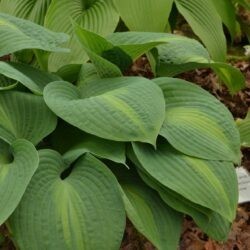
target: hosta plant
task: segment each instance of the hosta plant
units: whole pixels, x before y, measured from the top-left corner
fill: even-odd
[[[13,53],[19,51],[25,53],[26,48],[33,51],[37,61],[36,67],[11,61],[1,61],[0,67],[0,224],[6,224],[13,243],[19,249],[50,250],[65,249],[114,250],[119,249],[125,227],[126,215],[136,228],[159,250],[177,250],[184,214],[191,216],[201,229],[214,239],[221,241],[226,240],[236,211],[238,196],[237,182],[234,165],[240,162],[240,137],[232,116],[225,106],[204,90],[193,84],[176,78],[160,77],[149,80],[143,77],[133,76],[125,76],[135,59],[159,46],[168,45],[169,54],[181,51],[181,44],[195,44],[195,51],[201,60],[207,55],[206,50],[196,41],[173,35],[162,33],[135,32],[115,33],[105,38],[87,30],[72,21],[72,31],[90,61],[79,66],[77,71],[72,65],[58,74],[42,70],[48,63],[50,53],[66,52],[62,45],[69,39],[67,35],[50,31],[36,24],[4,14],[0,14],[0,57],[8,54],[13,58]],[[159,63],[156,56],[153,61]],[[190,53],[186,58],[192,58]],[[233,87],[232,76],[230,81]]]
[[[171,69],[162,71],[162,66],[155,70],[156,75],[161,76],[172,76],[178,73],[192,69],[197,68],[211,67],[228,86],[232,93],[243,87],[244,83],[243,79],[238,75],[236,70],[225,63],[226,55],[226,41],[223,31],[223,22],[234,39],[237,24],[235,14],[235,4],[246,6],[248,1],[244,0],[238,1],[222,0],[218,1],[214,0],[139,0],[135,1],[131,0],[49,0],[0,0],[0,12],[2,12],[33,21],[54,31],[67,33],[70,37],[69,41],[65,42],[64,46],[71,49],[70,53],[50,53],[49,57],[46,53],[42,53],[43,57],[48,56],[47,64],[43,64],[43,68],[52,71],[68,70],[69,63],[75,70],[79,68],[74,65],[79,65],[87,61],[88,57],[77,40],[71,22],[75,22],[83,28],[104,36],[111,34],[115,29],[120,27],[118,24],[120,18],[124,22],[130,31],[158,32],[171,31],[169,27],[171,25],[174,30],[173,18],[178,12],[186,19],[194,31],[204,44],[208,50],[206,53],[197,51],[197,47],[180,41],[181,45],[177,45],[178,49],[182,47],[181,54],[176,56],[170,53],[170,57],[166,60],[166,55],[169,55],[169,47],[161,46],[161,65]],[[14,54],[20,61],[30,62],[32,58],[32,53],[25,52]],[[172,70],[169,63],[173,61],[178,64],[178,72]],[[238,83],[234,89],[230,86],[232,78],[238,78],[233,82]]]

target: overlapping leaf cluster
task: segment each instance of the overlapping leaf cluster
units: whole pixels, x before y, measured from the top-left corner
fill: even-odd
[[[207,234],[217,240],[225,240],[235,215],[238,197],[237,182],[234,167],[240,160],[240,137],[230,112],[215,98],[194,84],[174,78],[160,77],[151,80],[141,77],[123,77],[135,59],[146,53],[159,76],[168,74],[164,64],[172,65],[172,72],[179,72],[179,68],[196,67],[200,65],[209,65],[223,77],[233,93],[242,86],[242,77],[240,73],[226,64],[211,61],[207,51],[201,44],[194,40],[170,34],[150,32],[121,32],[110,34],[116,26],[119,17],[111,1],[53,1],[47,11],[50,1],[42,1],[44,5],[34,6],[25,13],[20,1],[12,1],[16,15],[43,24],[44,20],[52,29],[69,33],[71,37],[61,33],[56,33],[28,21],[0,13],[0,31],[3,35],[0,40],[0,56],[11,54],[12,62],[0,62],[0,224],[6,223],[17,247],[21,249],[86,249],[111,250],[119,249],[125,226],[125,213],[139,231],[159,249],[177,249],[183,215],[189,214]],[[32,57],[32,65],[20,63],[20,56],[25,62],[28,54]],[[67,15],[60,18],[63,8],[67,9]],[[238,77],[239,85],[232,84],[234,77]],[[59,69],[56,73],[44,69]],[[72,49],[67,55],[65,47]],[[0,6],[6,2],[1,0]],[[55,22],[54,15],[59,18]],[[184,53],[183,46],[188,50]],[[43,12],[37,12],[40,7]],[[79,61],[79,56],[85,58]]]

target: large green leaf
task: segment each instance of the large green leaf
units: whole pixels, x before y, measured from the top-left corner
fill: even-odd
[[[233,164],[229,162],[215,161],[209,161],[191,157],[183,154],[177,151],[173,148],[165,141],[157,145],[157,150],[155,150],[149,145],[138,143],[133,143],[133,148],[136,156],[144,172],[145,172],[162,185],[194,203],[210,209],[221,215],[226,219],[232,221],[235,217],[238,199],[238,188],[236,175]]]
[[[21,139],[16,140],[10,145],[6,143],[0,139],[0,194],[1,198],[0,207],[0,225],[4,223],[6,219],[10,216],[17,206],[21,199],[35,171],[38,166],[39,159],[38,154],[34,146],[29,142],[25,140]]]
[[[67,167],[58,153],[51,150],[43,150],[39,152],[40,161],[39,166],[28,187],[19,205],[9,220],[10,227],[18,246],[22,249],[53,250],[58,249],[62,250],[81,249],[115,250],[119,248],[122,238],[123,232],[125,225],[125,213],[117,182],[113,175],[106,166],[91,155],[86,155],[82,157],[67,171]],[[69,173],[65,177],[65,170]]]
[[[183,215],[175,211],[164,203],[160,198],[158,194],[147,186],[138,178],[133,175],[128,175],[127,178],[118,179],[122,188],[122,195],[128,217],[135,227],[141,233],[154,244],[155,247],[160,250],[173,250],[177,249],[178,244],[181,231],[181,227],[182,219]]]
[[[49,134],[55,129],[57,120],[55,115],[51,112],[45,104],[42,97],[27,93],[17,92],[11,91],[5,92],[0,92],[0,138],[10,143],[19,138],[27,139],[33,143],[36,144]]]
[[[174,44],[179,41],[182,41],[184,47],[185,43],[189,43],[192,42],[193,46],[203,47],[202,46],[199,42],[198,42],[192,39],[187,38],[182,36],[164,33],[148,32],[118,32],[108,35],[106,40],[114,45],[112,46],[116,46],[122,49],[129,55],[134,59],[138,58],[139,57],[153,48],[161,44],[169,43],[173,43]],[[207,57],[207,51],[206,53],[205,51],[206,55]]]
[[[207,51],[198,41],[181,36],[163,33],[143,32],[123,32],[119,33],[115,33],[108,36],[107,40],[115,46],[117,46],[122,49],[134,59],[135,59],[157,46],[158,55],[156,59],[156,64],[157,68],[152,68],[158,76],[173,76],[180,73],[197,68],[204,68],[209,67],[213,69],[227,86],[232,93],[233,93],[241,89],[245,86],[245,81],[244,77],[239,70],[230,65],[225,63],[215,62],[211,60]]]
[[[46,12],[52,0],[41,0],[37,1],[31,0],[1,0],[0,3],[0,11],[20,18],[27,19],[34,22],[39,23],[37,24],[43,25]]]
[[[68,50],[64,48],[59,47],[60,45],[68,40],[68,35],[61,33],[56,33],[48,30],[40,26],[29,21],[18,18],[2,13],[0,13],[0,31],[1,35],[0,46],[0,57],[20,50],[27,49],[39,49],[47,51],[60,52],[67,52]]]
[[[102,158],[111,160],[115,162],[120,163],[125,165],[126,160],[125,153],[125,144],[120,142],[116,142],[107,140],[91,135],[83,133],[84,135],[82,141],[77,143],[71,148],[63,155],[64,160],[68,162],[73,162],[82,155],[86,153],[91,153],[96,156]]]
[[[60,32],[64,32],[70,35],[71,37],[70,41],[65,45],[72,50],[70,54],[52,54],[49,59],[49,68],[52,70],[56,70],[61,67],[67,64],[80,64],[86,61],[88,58],[86,54],[82,49],[82,47],[74,35],[72,23],[72,19],[76,22],[82,27],[102,35],[106,35],[114,31],[118,22],[119,18],[118,14],[114,8],[111,0],[77,0],[73,1],[69,0],[53,0],[49,8],[46,18],[45,23],[48,28],[55,31]]]
[[[43,90],[44,87],[50,82],[52,82],[60,79],[58,76],[47,73],[32,67],[28,65],[15,63],[11,62],[10,63],[4,62],[0,62],[0,74],[15,80],[22,83],[23,85],[32,91],[37,94],[42,94]]]
[[[231,227],[231,223],[220,215],[206,208],[192,202],[188,200],[171,190],[165,187],[146,174],[139,170],[140,175],[145,182],[159,193],[161,198],[170,206],[176,210],[188,215],[192,217],[198,226],[207,234],[212,238],[219,241],[223,241],[227,239]],[[231,185],[227,181],[226,186]]]
[[[158,54],[157,61],[156,72],[158,76],[174,76],[183,72],[191,70],[198,68],[207,68],[209,67],[215,71],[215,72],[223,82],[229,89],[232,94],[236,93],[236,92],[245,87],[245,79],[243,75],[240,70],[230,65],[230,64],[211,61],[204,47],[200,46],[192,40],[186,41],[179,40],[174,43],[170,43],[158,46]]]
[[[182,0],[175,0],[176,5],[179,11],[184,17],[190,25],[195,33],[199,36],[207,48],[211,55],[214,60],[224,62],[226,58],[226,40],[223,31],[222,22],[220,17],[215,7],[211,1],[207,0],[188,0],[190,1]]]
[[[140,141],[155,144],[156,138],[162,125],[164,118],[165,107],[163,95],[159,87],[151,81],[143,78],[135,77],[122,77],[116,78],[94,80],[83,86],[81,91],[71,84],[66,82],[57,82],[51,83],[45,87],[44,95],[45,101],[52,111],[69,123],[88,133],[107,139],[117,141]]]
[[[138,1],[130,0],[114,0],[115,5],[121,17],[129,29],[135,31],[164,32],[168,23],[168,19],[172,6],[173,0],[156,0],[158,1],[152,0],[136,0]]]
[[[236,17],[235,13],[236,13],[234,6],[231,0],[219,0],[221,1],[212,0],[212,4],[213,3],[223,22],[225,24],[229,31],[231,35],[232,40],[234,39],[236,32]]]
[[[241,145],[244,147],[250,147],[250,111],[249,111],[245,119],[239,119],[236,121],[239,131],[241,139]]]
[[[166,138],[170,143],[174,147],[185,154],[205,159],[231,161],[239,163],[241,157],[240,148],[240,138],[232,116],[225,106],[221,103],[213,96],[198,86],[180,79],[170,78],[158,78],[154,80],[162,89],[164,94],[166,105],[165,121],[161,130],[160,134]]]

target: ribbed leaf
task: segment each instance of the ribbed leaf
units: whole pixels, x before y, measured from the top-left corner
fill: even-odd
[[[66,82],[54,82],[45,87],[44,95],[45,101],[52,111],[69,123],[88,133],[107,139],[117,141],[140,141],[155,144],[156,138],[162,125],[164,118],[164,99],[161,91],[159,87],[151,81],[143,78],[135,77],[122,77],[96,80],[84,85],[81,91],[72,85]]]
[[[207,208],[200,205],[196,204],[185,198],[179,194],[170,189],[166,187],[160,183],[146,172],[138,160],[133,151],[129,146],[128,151],[128,156],[131,161],[137,166],[137,170],[140,176],[147,185],[156,190],[159,194],[163,200],[165,202],[171,207],[176,210],[192,217],[199,227],[212,238],[219,241],[223,241],[227,239],[230,229],[231,223],[220,215]],[[225,186],[231,185],[225,177],[222,181],[224,181]],[[231,196],[231,193],[228,194]]]
[[[229,64],[211,61],[208,55],[206,50],[199,44],[190,39],[189,42],[180,40],[174,43],[170,43],[158,46],[158,51],[157,66],[156,70],[158,76],[174,76],[183,72],[191,70],[198,68],[212,68],[219,77],[227,86],[232,94],[236,93],[236,92],[245,87],[245,80],[243,74],[238,69],[234,67]]]
[[[194,46],[202,47],[202,45],[198,42],[192,39],[191,39],[181,36],[170,34],[165,33],[143,32],[119,32],[111,34],[107,38],[107,40],[115,46],[116,46],[122,49],[129,55],[134,59],[138,58],[138,57],[147,52],[158,45],[168,43],[174,44],[179,41],[183,41],[183,44],[192,42],[193,46],[196,45]],[[207,56],[207,51],[206,54]]]
[[[222,22],[220,17],[215,7],[211,1],[205,0],[188,0],[190,1],[182,0],[175,0],[176,5],[179,11],[184,17],[190,25],[195,33],[198,35],[205,45],[214,60],[224,62],[226,58],[226,40],[223,31]]]
[[[238,163],[241,157],[240,148],[240,142],[239,135],[232,116],[225,106],[209,93],[198,86],[182,80],[173,78],[158,78],[154,80],[162,89],[164,94],[166,105],[166,113],[165,121],[161,130],[160,134],[166,138],[170,143],[174,147],[185,154],[205,159],[231,161]]]
[[[0,225],[4,223],[6,219],[10,216],[20,201],[35,171],[38,166],[39,159],[38,154],[35,148],[31,143],[27,141],[22,139],[18,139],[10,145],[0,140],[0,195],[1,199],[0,206]]]
[[[41,97],[26,93],[10,91],[6,92],[0,92],[0,138],[10,143],[16,139],[21,138],[26,139],[30,141],[34,144],[36,144],[42,140],[46,136],[54,130],[56,126],[56,117],[48,108]]]
[[[122,189],[123,199],[128,217],[135,227],[141,233],[154,244],[155,247],[160,250],[173,250],[177,249],[178,244],[181,231],[181,227],[182,219],[183,215],[175,211],[164,203],[160,198],[158,194],[143,183],[140,179],[130,175],[120,181]]]
[[[123,164],[125,164],[126,159],[125,154],[125,144],[123,143],[116,142],[102,139],[91,135],[85,134],[83,140],[68,150],[63,156],[64,160],[68,162],[73,162],[82,155],[86,153],[91,153],[96,156],[101,158],[108,159],[115,162]]]
[[[68,50],[64,48],[59,47],[59,45],[67,41],[69,37],[65,34],[52,32],[40,26],[29,21],[10,16],[6,14],[0,13],[0,31],[1,35],[0,46],[0,57],[20,50],[27,49],[39,49],[47,51],[60,52],[67,52]]]
[[[169,189],[168,189],[147,175],[140,171],[140,175],[144,181],[159,193],[161,198],[170,206],[176,210],[188,215],[192,217],[198,226],[207,234],[212,238],[216,240],[221,241],[227,240],[229,232],[231,227],[231,223],[217,213],[213,212],[213,211],[199,205],[191,202],[178,194]],[[227,186],[231,183],[227,182]]]
[[[125,214],[116,179],[114,177],[107,167],[91,155],[86,155],[82,157],[74,164],[71,172],[67,171],[69,175],[62,179],[60,177],[67,167],[58,153],[50,150],[42,150],[39,155],[40,159],[39,167],[32,179],[18,207],[9,220],[10,227],[14,235],[18,246],[22,249],[52,250],[59,249],[64,250],[79,249],[117,250],[120,245],[125,225]]]
[[[113,77],[122,76],[122,73],[118,66],[117,66],[103,57],[103,54],[107,51],[109,51],[115,47],[105,39],[102,37],[94,33],[81,28],[79,25],[75,25],[75,32],[78,39],[81,44],[88,55],[92,62],[95,66],[97,71],[101,78],[102,77]]]
[[[60,80],[58,76],[50,74],[46,72],[41,71],[28,65],[21,64],[10,62],[11,63],[4,62],[0,62],[0,74],[15,80],[22,83],[23,85],[32,91],[37,94],[42,94],[43,90],[43,89],[48,83],[53,81]]]
[[[236,16],[235,14],[236,12],[233,4],[232,1],[224,0],[216,1],[218,0],[212,0],[212,1],[224,24],[225,24],[229,31],[231,35],[232,40],[234,39],[236,32]]]
[[[161,32],[165,31],[165,29],[168,23],[168,19],[172,6],[173,0],[156,0],[158,1],[150,0],[136,0],[138,1],[130,0],[114,0],[115,5],[121,17],[129,29],[135,31],[142,31]]]
[[[114,31],[119,20],[119,16],[114,8],[111,0],[96,0],[94,1],[78,0],[73,1],[69,0],[53,0],[49,8],[46,18],[45,23],[48,28],[55,31],[68,33],[71,37],[70,41],[65,45],[72,50],[70,54],[51,54],[49,62],[49,68],[52,70],[56,70],[61,67],[67,64],[81,64],[87,60],[88,58],[86,54],[82,49],[81,45],[73,34],[72,19],[76,22],[82,27],[102,35],[106,35]]]
[[[10,0],[12,1],[6,0],[1,0],[0,3],[0,11],[20,18],[27,19],[31,21],[35,22],[41,25],[43,25],[46,12],[52,0],[41,0],[37,1],[31,0]]]
[[[198,41],[181,36],[162,33],[140,32],[122,32],[120,33],[115,33],[108,36],[108,41],[122,49],[134,59],[135,59],[144,54],[153,48],[157,46],[158,56],[156,59],[156,64],[157,68],[152,70],[159,76],[174,76],[180,73],[197,68],[204,68],[209,67],[213,69],[227,86],[232,93],[234,93],[241,89],[245,86],[245,82],[244,77],[240,71],[232,66],[225,63],[212,62],[207,51]]]
[[[238,127],[241,139],[241,145],[244,147],[250,147],[250,112],[248,112],[248,114],[245,119],[238,119],[237,122],[236,121]]]
[[[238,199],[238,192],[236,175],[233,164],[228,162],[214,161],[208,161],[184,155],[173,148],[165,141],[158,145],[157,150],[154,150],[151,146],[137,143],[133,143],[133,147],[135,154],[138,159],[144,172],[145,172],[162,185],[167,188],[182,196],[186,199],[194,203],[210,209],[218,213],[226,219],[230,221],[234,220]]]
[[[100,79],[100,77],[97,72],[96,67],[91,63],[86,63],[82,65],[80,71],[78,75],[77,86],[81,87],[80,88],[86,84],[90,81],[92,81],[96,79]]]

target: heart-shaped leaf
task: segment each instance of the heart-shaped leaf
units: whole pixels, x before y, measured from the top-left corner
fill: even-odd
[[[50,111],[44,102],[43,98],[32,94],[19,92],[10,91],[6,92],[0,92],[0,138],[10,143],[16,139],[21,138],[26,139],[30,141],[35,145],[54,130],[56,126],[57,120],[56,116]]]
[[[17,206],[21,199],[34,173],[38,166],[39,159],[38,154],[35,148],[31,143],[27,141],[22,139],[18,139],[10,145],[1,140],[0,141],[0,195],[1,199],[0,206],[0,225],[4,223],[6,219],[10,216]]]
[[[136,156],[141,165],[144,172],[145,172],[162,185],[167,188],[173,191],[194,203],[210,209],[218,213],[225,218],[230,221],[234,220],[238,199],[238,188],[236,175],[233,164],[229,162],[213,161],[207,161],[185,155],[177,151],[173,148],[164,140],[155,150],[149,145],[133,143],[133,148]]]
[[[22,249],[46,249],[50,250],[59,249],[63,250],[76,249],[96,249],[100,250],[115,249],[119,248],[122,238],[125,225],[125,212],[117,182],[113,175],[105,165],[92,156],[88,154],[82,157],[72,166],[68,169],[61,157],[57,152],[50,150],[41,150],[39,154],[40,161],[38,169],[32,179],[19,205],[9,220],[10,227],[14,235],[18,246]]]
[[[231,161],[238,163],[241,157],[240,148],[240,142],[239,135],[232,116],[225,106],[221,103],[213,96],[198,86],[182,80],[173,78],[159,78],[154,80],[162,89],[164,94],[166,105],[166,117],[162,128],[160,134],[166,138],[170,143],[174,147],[185,154],[205,159]]]
[[[158,134],[164,118],[164,99],[160,89],[151,81],[143,78],[135,77],[122,77],[115,78],[95,80],[85,85],[79,90],[71,84],[66,82],[57,82],[51,83],[45,88],[44,93],[45,101],[52,111],[69,123],[88,133],[107,139],[117,141],[140,141],[155,144],[156,138]]]
[[[67,41],[68,37],[66,34],[53,32],[38,25],[29,21],[18,18],[2,13],[0,13],[0,31],[1,35],[0,46],[0,57],[20,50],[27,49],[39,49],[52,52],[66,52],[69,50],[62,48],[60,48],[59,45]]]
[[[72,23],[72,20],[79,24],[80,26],[84,28],[105,36],[108,34],[112,33],[115,29],[119,20],[119,16],[114,7],[112,0],[96,0],[92,1],[80,0],[76,0],[72,2],[71,0],[53,0],[46,15],[45,26],[54,31],[60,32],[64,32],[70,35],[71,37],[70,41],[65,46],[71,49],[71,54],[52,54],[49,59],[49,68],[55,71],[61,67],[68,64],[81,64],[87,61],[88,58],[81,45],[77,40],[74,34]]]

